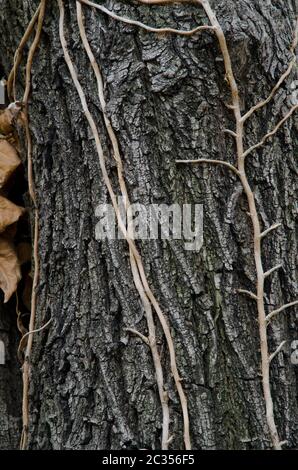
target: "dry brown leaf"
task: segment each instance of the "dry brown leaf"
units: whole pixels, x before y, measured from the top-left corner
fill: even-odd
[[[10,134],[13,130],[13,124],[12,126],[13,120],[13,115],[10,109],[6,108],[0,115],[0,130],[1,134],[5,135]]]
[[[14,245],[8,240],[4,238],[0,237],[0,287],[4,293],[4,303],[8,302],[8,301],[16,290],[18,282],[21,278],[21,272],[19,263],[15,249]]]
[[[5,110],[0,113],[0,133],[4,135],[7,135],[13,132],[13,122],[15,118],[17,119],[21,111],[22,105],[21,103],[17,102],[13,103],[11,103]]]
[[[18,166],[20,165],[21,161],[14,147],[10,143],[5,140],[0,140],[0,188],[2,188],[5,183],[9,178],[11,174],[15,171]]]
[[[21,265],[31,261],[32,252],[32,248],[30,243],[26,242],[22,242],[17,245],[17,253],[20,264]]]
[[[22,207],[16,205],[4,197],[0,195],[0,233],[4,231],[7,227],[16,222],[25,211],[26,210]]]
[[[14,223],[10,225],[1,233],[1,237],[5,238],[9,240],[13,240],[16,236],[17,232],[17,222]]]

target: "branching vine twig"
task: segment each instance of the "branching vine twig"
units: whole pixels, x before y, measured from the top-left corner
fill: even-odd
[[[233,165],[227,162],[221,160],[205,159],[198,159],[194,160],[176,160],[176,163],[180,163],[195,164],[204,163],[216,165],[222,165],[228,168],[233,172],[239,177],[240,177],[240,174],[237,168]]]
[[[261,238],[262,239],[266,237],[268,235],[273,231],[280,227],[281,227],[282,224],[281,223],[277,223],[273,225],[267,229],[262,232],[260,236]]]
[[[18,351],[18,357],[21,362],[22,351],[24,347],[25,340],[30,336],[28,335],[34,335],[32,334],[38,333],[42,331],[48,327],[52,321],[52,318],[49,319],[43,326],[34,330],[28,331],[24,334],[23,335],[19,344]]]
[[[266,318],[267,323],[269,323],[272,319],[273,318],[278,314],[285,310],[294,306],[298,305],[298,300],[291,302],[283,305],[277,309],[274,310],[267,315]]]
[[[66,63],[70,72],[73,81],[79,95],[82,106],[84,112],[92,132],[96,145],[97,152],[99,157],[99,162],[105,184],[108,190],[116,215],[119,227],[123,234],[135,259],[139,273],[140,278],[146,295],[151,303],[157,315],[166,338],[169,351],[171,369],[179,397],[182,409],[184,426],[184,440],[186,449],[190,449],[189,418],[188,413],[187,400],[181,382],[177,367],[175,350],[169,326],[165,317],[148,283],[140,255],[133,239],[129,235],[123,223],[116,196],[113,190],[106,168],[104,155],[97,127],[88,107],[85,95],[80,83],[75,69],[69,54],[64,32],[64,4],[62,0],[58,0],[59,10],[60,10],[59,31],[60,39]]]
[[[33,342],[33,334],[31,334],[34,329],[36,315],[37,293],[37,289],[39,278],[39,258],[38,251],[39,229],[39,215],[36,198],[33,173],[32,156],[32,139],[29,126],[28,103],[31,87],[31,72],[33,60],[36,51],[40,40],[46,5],[46,0],[41,0],[35,37],[29,51],[26,68],[26,84],[23,98],[24,108],[26,137],[27,143],[28,186],[29,190],[29,194],[33,205],[35,214],[34,219],[33,253],[34,267],[34,273],[32,289],[31,305],[31,309],[29,325],[29,333],[23,366],[23,401],[22,405],[23,423],[23,428],[20,446],[22,450],[26,449],[27,445],[29,426],[29,388],[30,366],[31,353]]]
[[[283,83],[290,74],[292,72],[293,68],[297,61],[295,51],[298,41],[298,19],[297,19],[295,27],[294,37],[290,48],[290,52],[294,55],[288,66],[286,70],[282,75],[274,87],[269,95],[265,100],[261,101],[251,108],[246,114],[242,116],[242,122],[245,122],[252,114],[266,105],[270,102]]]
[[[254,293],[250,291],[243,289],[237,289],[237,291],[238,293],[246,295],[250,297],[254,300],[257,301],[258,299],[257,295]]]
[[[169,434],[169,410],[167,393],[164,388],[164,380],[161,362],[156,342],[156,334],[154,321],[152,313],[152,308],[143,286],[138,269],[137,262],[131,247],[129,247],[130,253],[130,261],[134,282],[143,304],[147,322],[149,337],[147,338],[141,333],[129,328],[126,330],[135,333],[144,340],[150,347],[155,368],[156,377],[163,415],[162,438],[162,449],[166,450],[168,448]],[[77,10],[77,18],[81,39],[95,74],[97,82],[98,93],[105,124],[113,149],[115,159],[117,163],[119,185],[121,190],[122,196],[126,204],[126,211],[130,205],[128,193],[123,175],[123,167],[117,139],[109,119],[106,113],[106,105],[104,96],[102,75],[87,38],[83,19],[81,2],[76,2]]]
[[[273,353],[271,353],[268,359],[269,365],[272,361],[276,356],[282,349],[283,347],[287,342],[286,340],[282,341],[281,343]]]
[[[95,8],[106,14],[112,18],[118,21],[131,25],[137,26],[147,31],[161,34],[166,33],[171,33],[184,36],[189,36],[193,35],[198,32],[206,30],[210,30],[213,31],[214,27],[206,25],[199,26],[191,30],[179,30],[171,28],[156,28],[146,25],[139,21],[120,16],[111,11],[105,7],[99,4],[97,4],[89,0],[79,0],[79,2],[84,4]]]
[[[267,331],[268,321],[278,313],[288,307],[293,306],[296,302],[285,305],[266,316],[264,298],[264,280],[280,266],[275,267],[264,273],[261,242],[264,237],[281,224],[277,224],[261,233],[260,217],[257,210],[255,196],[247,177],[244,158],[254,150],[262,146],[269,138],[273,136],[294,112],[298,107],[298,105],[293,106],[273,130],[265,135],[260,142],[245,150],[244,145],[244,123],[254,112],[267,104],[271,99],[292,70],[296,59],[293,58],[287,69],[274,88],[267,99],[257,104],[242,117],[241,112],[239,90],[234,74],[230,55],[224,33],[208,0],[197,0],[198,4],[202,6],[209,20],[215,31],[223,58],[226,78],[230,87],[232,98],[232,105],[227,106],[233,111],[236,125],[236,131],[234,135],[236,141],[237,155],[237,167],[225,162],[225,165],[234,171],[239,177],[249,205],[249,213],[253,228],[254,250],[254,259],[257,276],[256,289],[256,294],[239,288],[238,292],[248,295],[256,301],[257,305],[261,354],[262,383],[266,409],[266,417],[272,444],[275,449],[280,450],[282,446],[276,426],[270,383],[270,363],[283,347],[283,342],[271,356],[268,347],[268,335]],[[293,53],[297,43],[297,23],[296,23],[293,43],[291,49]],[[200,159],[189,163],[207,163],[207,159]],[[223,161],[210,160],[210,164],[223,164]],[[157,4],[155,0],[150,0],[146,3]],[[185,163],[185,161],[178,161],[178,163]]]
[[[21,60],[23,50],[27,43],[33,31],[36,22],[39,16],[40,8],[40,3],[32,18],[30,21],[28,26],[25,32],[15,53],[14,60],[14,64],[12,69],[7,80],[7,92],[10,99],[12,99],[12,95],[15,102],[16,100],[15,83],[17,70]]]
[[[243,154],[243,158],[244,158],[251,153],[251,152],[264,145],[267,140],[271,137],[275,135],[280,128],[289,118],[298,108],[298,104],[292,107],[284,117],[284,118],[280,120],[273,130],[268,133],[263,137],[261,141],[247,149]]]
[[[149,338],[144,335],[138,331],[132,328],[126,328],[123,330],[131,333],[137,336],[148,346],[150,346]]]

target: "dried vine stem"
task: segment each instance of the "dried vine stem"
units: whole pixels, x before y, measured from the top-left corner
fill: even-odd
[[[27,43],[33,31],[36,22],[39,16],[40,8],[40,3],[32,18],[30,21],[28,26],[25,32],[15,53],[14,58],[14,64],[7,81],[7,92],[11,101],[13,96],[13,100],[16,101],[15,83],[17,70],[19,65],[21,61],[22,55],[23,50]]]
[[[297,304],[295,302],[285,305],[270,314],[266,316],[264,298],[264,282],[266,277],[276,270],[274,269],[264,272],[263,266],[261,240],[270,232],[280,224],[277,224],[268,230],[261,232],[260,218],[257,210],[255,197],[250,185],[246,174],[245,161],[245,157],[254,150],[264,144],[269,137],[273,136],[287,119],[291,116],[298,106],[294,106],[286,115],[275,127],[272,131],[265,135],[260,142],[245,151],[244,148],[244,122],[257,110],[264,106],[271,100],[275,93],[292,70],[295,60],[293,59],[287,70],[282,76],[267,99],[254,106],[246,115],[242,116],[241,111],[239,91],[235,78],[233,70],[229,51],[224,33],[208,0],[197,0],[197,3],[202,6],[212,26],[214,27],[224,61],[225,75],[230,87],[232,98],[232,104],[228,107],[233,110],[236,124],[236,129],[235,136],[237,151],[237,165],[225,164],[238,175],[242,184],[249,206],[249,213],[252,223],[253,228],[254,250],[254,258],[257,277],[256,290],[256,294],[240,289],[239,292],[247,294],[255,300],[257,305],[260,341],[261,347],[261,361],[262,381],[263,391],[266,409],[266,418],[273,447],[277,450],[281,450],[283,444],[280,440],[276,426],[275,421],[273,404],[270,385],[270,362],[282,348],[285,343],[282,343],[273,354],[269,354],[268,343],[268,333],[267,331],[268,321],[275,315],[286,308]],[[297,26],[296,24],[294,39],[291,50],[295,48],[297,44]],[[223,164],[222,161],[209,160],[211,164]],[[206,163],[206,159],[200,159],[196,163]],[[147,3],[157,3],[151,0]],[[177,161],[180,163],[185,163],[185,161]]]
[[[282,306],[277,309],[270,312],[266,317],[266,320],[268,324],[272,319],[273,318],[278,314],[287,309],[294,306],[298,305],[298,300],[291,302],[287,304],[282,305]]]
[[[32,202],[36,205],[36,198],[35,194],[33,174],[32,161],[32,141],[30,132],[29,128],[28,109],[28,101],[30,93],[31,87],[31,73],[33,60],[38,46],[40,41],[41,32],[44,19],[46,4],[46,0],[41,0],[40,4],[40,8],[38,18],[38,22],[35,37],[29,51],[26,67],[26,76],[25,89],[23,97],[23,103],[25,110],[26,125],[27,143],[28,174],[28,178],[29,192]]]
[[[171,33],[184,36],[189,36],[193,35],[198,32],[206,30],[213,30],[214,28],[208,25],[199,26],[191,30],[179,30],[171,28],[156,28],[146,25],[139,21],[120,16],[109,10],[105,7],[99,4],[97,4],[89,0],[79,0],[79,2],[84,4],[95,8],[106,14],[112,18],[118,21],[131,25],[137,26],[149,32],[157,33],[162,34],[167,33]]]
[[[243,154],[243,158],[244,158],[251,153],[251,152],[264,145],[269,138],[275,135],[280,128],[289,118],[298,108],[298,104],[294,106],[293,106],[284,117],[284,118],[280,120],[273,130],[266,134],[261,140],[261,141],[247,149]]]
[[[176,163],[184,163],[190,164],[188,163],[197,164],[201,164],[203,163],[217,165],[221,165],[226,167],[232,171],[239,177],[240,177],[240,175],[238,169],[233,165],[227,162],[221,160],[205,159],[196,159],[194,160],[176,160]]]
[[[82,106],[84,112],[92,132],[96,145],[97,152],[99,157],[99,162],[105,184],[108,190],[116,215],[119,226],[134,256],[145,293],[156,312],[164,332],[169,350],[171,369],[180,400],[183,414],[184,430],[184,440],[186,449],[191,449],[189,430],[189,422],[187,400],[182,386],[177,367],[175,351],[172,336],[166,319],[155,297],[149,286],[141,259],[140,255],[133,240],[130,237],[123,223],[116,197],[114,192],[106,169],[104,156],[98,131],[94,120],[88,108],[85,95],[77,76],[76,72],[69,54],[64,33],[64,4],[62,0],[57,0],[60,12],[59,29],[60,39],[64,54],[65,60],[70,72],[71,76],[80,98]]]
[[[45,12],[46,4],[46,0],[41,0],[35,37],[29,51],[26,68],[26,81],[25,90],[23,98],[25,119],[25,124],[27,148],[28,182],[29,194],[33,204],[35,213],[34,220],[33,261],[34,259],[34,272],[31,302],[31,309],[29,325],[29,334],[25,354],[23,369],[23,395],[22,406],[23,428],[20,446],[21,450],[25,450],[27,446],[29,427],[29,391],[30,369],[30,363],[33,340],[33,334],[31,334],[34,330],[36,314],[37,294],[37,289],[39,278],[39,258],[38,251],[39,229],[39,215],[36,201],[36,197],[34,183],[32,159],[32,139],[29,126],[28,107],[28,100],[31,88],[31,72],[34,56],[38,46],[40,39]]]
[[[34,330],[28,331],[24,334],[23,335],[19,344],[17,354],[20,361],[21,363],[22,361],[22,350],[23,350],[25,346],[24,343],[26,339],[27,339],[29,335],[34,335],[32,334],[38,333],[42,331],[48,327],[52,321],[52,318],[50,318],[50,320],[43,325],[43,326],[39,328]]]
[[[251,108],[246,114],[242,116],[242,122],[245,122],[252,114],[266,105],[270,102],[278,90],[286,79],[290,74],[292,72],[293,68],[297,61],[295,50],[297,46],[298,40],[298,19],[297,17],[295,28],[294,36],[292,44],[290,48],[290,52],[294,55],[288,66],[286,70],[282,75],[274,87],[269,95],[265,100],[261,101]]]
[[[169,414],[168,397],[164,387],[164,379],[160,356],[158,351],[156,339],[156,331],[150,302],[145,292],[138,269],[137,263],[132,250],[129,246],[131,268],[135,285],[143,304],[147,323],[149,337],[147,338],[137,331],[130,329],[127,330],[139,336],[150,348],[152,354],[162,411],[163,420],[162,429],[162,449],[167,451],[169,439]],[[110,121],[106,113],[106,105],[104,96],[102,75],[87,38],[83,19],[81,2],[76,2],[77,12],[77,18],[81,39],[95,74],[97,82],[98,93],[105,124],[113,149],[115,159],[117,163],[118,173],[118,180],[123,198],[126,204],[126,212],[130,204],[127,190],[123,174],[123,167],[118,142]]]

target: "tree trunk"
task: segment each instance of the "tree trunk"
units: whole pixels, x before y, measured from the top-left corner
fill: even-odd
[[[188,401],[192,447],[196,449],[271,449],[260,375],[260,344],[255,300],[238,294],[237,289],[255,290],[255,271],[252,247],[252,232],[246,199],[236,176],[225,167],[202,165],[176,165],[176,159],[218,159],[235,163],[234,138],[222,132],[226,128],[234,129],[233,113],[224,104],[231,102],[230,91],[224,78],[223,62],[215,35],[208,31],[186,37],[148,33],[135,26],[123,24],[92,8],[83,6],[87,35],[103,75],[107,111],[118,139],[124,164],[124,174],[131,201],[146,204],[204,204],[204,244],[199,252],[186,251],[180,240],[151,240],[138,242],[149,283],[168,320],[174,340],[179,371]],[[125,330],[130,327],[147,334],[143,308],[130,270],[128,246],[125,240],[95,240],[95,227],[98,221],[94,213],[99,203],[110,202],[103,180],[93,139],[63,56],[58,30],[59,12],[56,0],[48,1],[41,41],[32,69],[32,95],[30,101],[30,125],[33,141],[34,173],[40,221],[39,236],[40,279],[37,294],[37,329],[52,319],[50,327],[34,335],[30,383],[30,449],[160,449],[162,415],[150,349],[143,341]],[[248,177],[255,194],[263,230],[278,221],[283,225],[263,243],[263,260],[266,270],[280,263],[284,266],[265,282],[265,301],[269,311],[297,298],[297,170],[295,162],[295,121],[291,117],[272,140],[251,155],[247,163]],[[244,111],[268,95],[291,59],[289,48],[293,35],[295,1],[228,0],[210,2],[226,35]],[[297,309],[292,308],[280,314],[268,328],[270,352],[284,339],[288,343],[272,362],[271,383],[276,422],[281,440],[288,440],[285,448],[294,449],[298,446],[297,365],[291,363],[291,342],[297,339]],[[65,32],[70,53],[99,130],[114,191],[120,195],[115,163],[99,104],[95,77],[80,39],[74,1],[64,1],[66,11]],[[137,19],[152,26],[185,29],[208,23],[202,9],[195,5],[150,6],[110,0],[104,4],[119,15]],[[0,371],[0,448],[17,448],[21,401],[20,368],[12,358]],[[36,0],[0,0],[1,50],[0,67],[6,78],[12,66],[14,53],[29,21],[38,5]],[[293,73],[269,105],[258,111],[249,121],[245,144],[253,145],[284,116],[290,105]],[[170,368],[165,339],[155,317],[166,388],[169,394],[171,449],[183,449],[182,415]],[[0,335],[4,335],[10,357],[15,357],[18,342],[13,305],[9,317],[0,313]],[[17,78],[17,98],[21,99],[24,87],[24,62]]]
[[[18,447],[20,438],[21,420],[22,387],[21,380],[20,365],[17,360],[16,355],[19,339],[16,326],[15,311],[12,307],[8,309],[1,306],[0,315],[0,341],[4,346],[4,355],[0,354],[0,449],[13,449]]]

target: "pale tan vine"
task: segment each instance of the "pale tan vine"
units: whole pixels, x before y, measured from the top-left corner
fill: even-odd
[[[236,165],[227,164],[227,162],[217,160],[209,161],[205,159],[201,159],[190,161],[177,160],[177,163],[209,163],[223,165],[231,169],[240,179],[249,207],[249,214],[253,228],[254,250],[254,259],[257,276],[256,293],[241,289],[239,293],[247,294],[256,301],[257,306],[261,352],[261,370],[263,391],[266,409],[266,417],[272,444],[274,449],[280,450],[285,442],[280,440],[275,421],[274,409],[270,383],[270,363],[282,349],[286,342],[284,340],[273,353],[269,353],[267,328],[270,320],[278,313],[289,307],[296,305],[298,301],[291,302],[266,315],[264,296],[264,283],[266,278],[282,266],[276,266],[264,273],[262,257],[262,239],[280,225],[276,224],[262,233],[259,213],[257,209],[255,195],[249,183],[246,172],[246,158],[251,152],[265,144],[268,139],[276,134],[279,129],[296,110],[298,105],[293,106],[271,131],[266,134],[258,143],[245,150],[244,145],[245,123],[251,115],[270,101],[283,82],[289,75],[296,61],[294,50],[297,45],[297,23],[295,27],[294,39],[290,49],[294,56],[286,71],[281,77],[267,98],[254,106],[244,115],[241,114],[241,109],[239,91],[234,74],[229,51],[224,33],[208,0],[197,0],[196,3],[202,6],[215,32],[224,61],[225,75],[231,89],[232,103],[229,107],[234,112],[236,131],[226,130],[235,138],[237,151],[237,161]],[[151,3],[158,3],[156,0]]]

